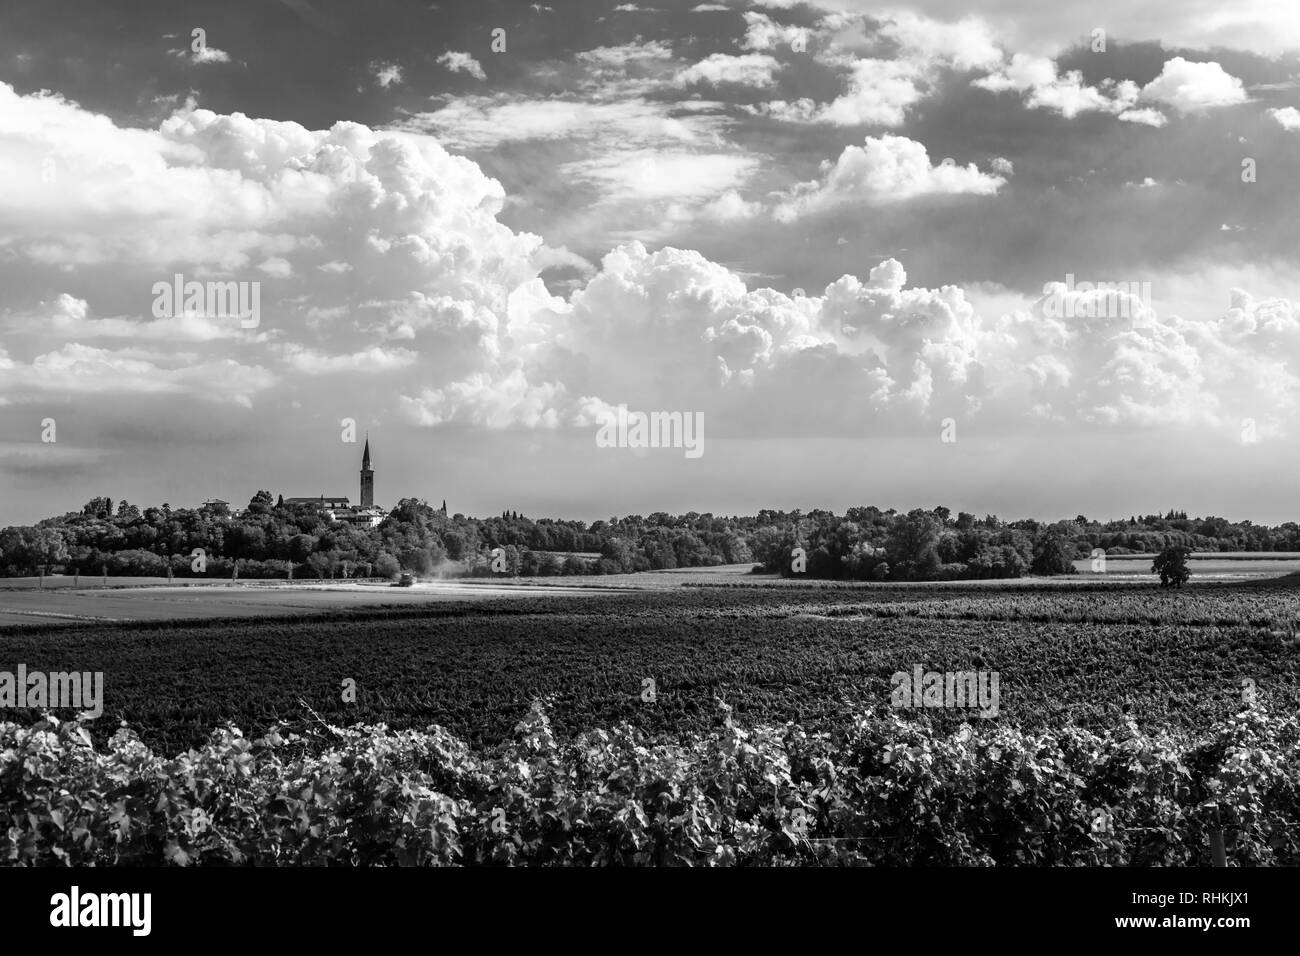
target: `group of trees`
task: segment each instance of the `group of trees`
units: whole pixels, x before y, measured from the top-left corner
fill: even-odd
[[[963,512],[954,519],[947,508],[915,509],[905,514],[869,507],[851,509],[841,518],[828,511],[814,511],[785,523],[774,523],[757,530],[755,552],[765,569],[788,576],[802,573],[813,577],[869,580],[935,580],[1013,578],[1030,573],[1051,574],[1072,572],[1077,549],[1067,526],[1024,527],[1022,522],[1006,526],[990,515],[981,521]]]
[[[0,575],[30,575],[39,570],[145,576],[192,576],[195,550],[204,552],[204,575],[219,577],[392,577],[404,570],[420,575],[445,573],[546,575],[604,573],[749,562],[753,557],[744,539],[710,515],[632,517],[593,522],[527,518],[514,511],[483,519],[446,515],[420,499],[402,498],[377,528],[334,521],[317,503],[287,504],[260,490],[237,515],[221,502],[186,510],[168,506],[142,508],[98,496],[80,510],[30,526],[0,530]]]
[[[765,570],[789,576],[802,573],[812,577],[869,580],[936,580],[1014,578],[1029,574],[1051,575],[1074,572],[1074,560],[1088,557],[1097,549],[1113,554],[1213,551],[1300,551],[1300,527],[1292,521],[1275,528],[1243,522],[1234,524],[1220,518],[1192,519],[1179,512],[1101,523],[1082,516],[1050,523],[1027,519],[1005,522],[990,514],[981,519],[962,511],[954,517],[946,507],[901,513],[860,506],[840,517],[828,511],[759,514],[760,527],[742,527]],[[802,549],[802,566],[796,549]]]
[[[1083,517],[1050,523],[1027,519],[1008,522],[941,507],[904,513],[872,507],[851,507],[842,517],[825,510],[783,512],[764,510],[753,516],[671,515],[662,512],[592,522],[529,518],[512,511],[482,519],[448,515],[419,499],[403,498],[376,528],[335,521],[316,503],[291,505],[260,490],[238,514],[219,502],[192,509],[138,506],[97,496],[78,511],[29,526],[0,529],[0,575],[30,575],[41,569],[122,575],[191,575],[194,551],[204,552],[208,577],[391,577],[404,570],[415,573],[552,575],[594,573],[607,574],[756,562],[769,571],[825,578],[892,580],[936,580],[1069,573],[1073,561],[1099,548],[1109,554],[1158,553],[1175,547],[1189,551],[1300,551],[1300,528],[1293,521],[1274,528],[1212,517],[1196,520],[1179,511],[1103,523]],[[796,566],[795,551],[802,548],[803,565]]]

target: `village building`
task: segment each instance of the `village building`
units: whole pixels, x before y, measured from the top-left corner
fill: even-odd
[[[360,504],[354,507],[347,496],[292,497],[284,499],[286,504],[318,504],[332,520],[365,527],[377,527],[386,517],[387,511],[374,505],[374,473],[371,462],[368,436],[364,447],[360,477]]]

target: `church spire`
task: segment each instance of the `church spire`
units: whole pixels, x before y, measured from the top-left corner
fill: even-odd
[[[374,485],[374,475],[371,464],[368,437],[367,433],[360,475],[360,488],[361,496],[360,507],[366,509],[374,507],[373,489]]]

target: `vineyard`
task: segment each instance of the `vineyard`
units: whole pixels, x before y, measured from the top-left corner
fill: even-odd
[[[438,726],[422,731],[322,727],[309,740],[276,727],[251,740],[232,727],[216,730],[202,746],[171,760],[158,756],[124,728],[98,751],[82,723],[41,722],[28,729],[0,722],[0,817],[6,824],[0,859],[16,865],[342,865],[911,865],[1207,865],[1210,840],[1224,834],[1225,859],[1242,866],[1300,864],[1300,723],[1294,714],[1272,715],[1257,702],[1198,740],[1143,732],[1129,719],[1098,735],[1072,727],[1033,735],[1007,727],[964,726],[948,734],[892,714],[863,710],[831,734],[811,735],[796,725],[743,727],[720,705],[713,728],[671,745],[629,727],[588,731],[569,742],[557,739],[543,704],[530,706],[502,746],[478,751]]]
[[[824,588],[683,588],[672,592],[586,597],[582,602],[544,597],[351,612],[312,617],[14,628],[0,633],[0,660],[44,670],[104,671],[104,716],[88,726],[100,742],[124,720],[150,745],[170,754],[198,744],[227,720],[252,729],[278,722],[301,728],[310,708],[335,724],[384,723],[397,729],[439,724],[476,747],[504,741],[533,699],[547,699],[555,731],[564,737],[625,722],[659,739],[674,740],[713,727],[715,697],[729,703],[747,724],[797,721],[811,732],[835,728],[863,708],[888,705],[891,674],[912,669],[998,671],[1001,683],[1000,723],[1035,732],[1071,721],[1084,728],[1105,728],[1130,716],[1146,729],[1202,732],[1241,706],[1244,683],[1282,710],[1300,705],[1300,652],[1283,626],[1296,615],[1298,591],[1283,583],[1194,586],[1175,596],[1149,587],[961,589],[936,587]],[[951,729],[967,715],[940,711],[933,719]],[[343,681],[355,681],[355,701],[344,701]],[[39,715],[16,709],[10,719],[31,722]]]
[[[8,836],[0,851],[11,864],[463,864],[770,865],[832,864],[1099,865],[1206,863],[1208,833],[1226,832],[1229,859],[1244,865],[1300,862],[1300,653],[1289,625],[1298,610],[1294,579],[1247,584],[1191,586],[1178,595],[1119,585],[696,587],[571,599],[538,597],[350,610],[304,617],[12,628],[0,634],[0,660],[46,671],[104,671],[104,715],[96,721],[43,718],[37,710],[9,710],[0,726],[0,811]],[[892,709],[891,674],[914,669],[998,672],[999,715],[985,720],[972,711]]]

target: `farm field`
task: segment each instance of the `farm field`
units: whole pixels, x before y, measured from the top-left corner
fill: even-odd
[[[406,607],[455,600],[480,600],[551,594],[583,596],[622,593],[622,588],[610,587],[608,577],[604,588],[568,588],[553,583],[525,586],[508,582],[478,581],[430,582],[403,589],[379,584],[246,582],[223,584],[123,585],[104,588],[0,588],[0,627],[41,622],[69,624],[83,623],[293,615],[370,606]]]
[[[1001,681],[999,722],[1027,729],[1057,727],[1069,718],[1083,726],[1111,726],[1126,713],[1146,729],[1201,730],[1241,707],[1243,680],[1250,679],[1264,700],[1291,711],[1300,705],[1300,647],[1271,633],[1300,611],[1300,587],[1287,580],[1193,585],[1176,594],[1148,586],[1056,584],[979,591],[957,586],[878,586],[873,588],[697,587],[618,594],[528,594],[370,609],[342,607],[323,615],[299,608],[296,617],[27,626],[0,630],[0,667],[105,672],[104,715],[93,727],[107,736],[124,719],[150,744],[170,753],[196,744],[229,719],[251,734],[278,720],[301,726],[314,711],[330,723],[383,722],[395,727],[441,725],[472,744],[493,744],[507,737],[534,698],[548,698],[557,733],[567,736],[624,721],[662,738],[700,731],[716,721],[715,697],[725,699],[744,723],[798,721],[810,730],[831,727],[855,709],[888,710],[891,673],[913,669],[998,671]],[[978,718],[961,711],[920,711],[942,725]],[[356,703],[343,703],[340,688],[349,677],[357,683]],[[654,701],[643,699],[648,680],[654,681]],[[12,720],[31,719],[28,711],[12,711]]]
[[[947,582],[936,591],[936,585],[811,580],[751,574],[752,564],[646,572],[611,576],[593,575],[500,579],[447,579],[423,582],[411,588],[393,588],[377,582],[321,581],[209,581],[155,578],[110,577],[106,587],[98,577],[84,576],[79,587],[70,576],[46,576],[43,591],[37,578],[0,578],[0,628],[37,622],[65,624],[300,615],[333,610],[383,606],[403,607],[456,600],[479,600],[550,595],[581,597],[637,591],[663,591],[686,587],[810,591],[856,591],[875,604],[887,595],[971,594],[994,595],[1047,588],[1056,593],[1154,582],[1149,556],[1109,557],[1106,574],[1088,572],[1088,561],[1078,561],[1082,573],[1049,579],[1031,577],[1011,580]],[[1205,583],[1254,581],[1300,571],[1300,556],[1264,554],[1193,557],[1194,581]],[[1103,610],[1100,618],[1072,609],[1070,620],[1113,619]],[[1198,612],[1202,620],[1222,620],[1217,612]],[[957,616],[971,617],[983,613],[971,607]],[[1035,619],[1044,619],[1042,609],[1023,612]],[[958,612],[946,606],[937,612],[941,616]]]
[[[1194,553],[1189,556],[1189,566],[1194,576],[1230,580],[1293,573],[1300,570],[1300,554],[1289,552],[1231,552],[1227,553]],[[1149,579],[1151,575],[1151,565],[1155,555],[1110,555],[1106,557],[1106,576]],[[1091,571],[1091,559],[1075,560],[1075,568],[1080,575],[1101,576]]]

